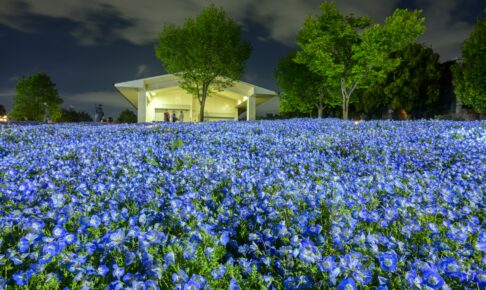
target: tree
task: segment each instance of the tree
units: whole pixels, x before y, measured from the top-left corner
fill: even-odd
[[[311,113],[315,107],[318,112],[318,117],[321,118],[326,105],[333,106],[337,105],[339,100],[332,99],[332,94],[329,93],[330,88],[326,86],[321,76],[309,70],[306,65],[301,64],[294,62],[297,52],[292,50],[287,56],[280,60],[274,73],[279,87],[284,91],[279,96],[281,100],[281,112],[290,112]]]
[[[334,3],[325,2],[321,5],[322,15],[318,17],[309,17],[300,31],[297,40],[301,50],[297,54],[296,61],[308,66],[310,70],[315,72],[324,78],[326,83],[340,88],[343,119],[347,119],[350,99],[354,91],[359,88],[363,88],[376,81],[385,77],[387,73],[399,65],[400,60],[389,57],[390,53],[401,49],[410,43],[415,42],[416,38],[424,32],[423,24],[424,19],[419,17],[421,11],[416,10],[412,12],[402,9],[395,10],[392,16],[386,18],[384,25],[372,24],[368,17],[343,16],[335,7]]]
[[[204,121],[204,108],[206,100],[213,92],[220,91],[227,87],[240,78],[244,70],[244,65],[251,52],[251,47],[249,43],[241,38],[241,32],[239,26],[220,8],[210,4],[194,19],[187,19],[181,27],[169,24],[164,26],[159,36],[159,42],[155,49],[156,55],[162,62],[167,72],[176,74],[182,78],[180,86],[198,99],[200,107],[199,121]]]
[[[462,48],[462,64],[459,64],[453,67],[453,82],[455,93],[462,103],[471,107],[478,113],[486,113],[486,17],[477,22],[468,39],[464,41]]]
[[[132,111],[128,109],[127,109],[123,111],[122,111],[119,116],[117,120],[117,123],[135,123],[137,122],[137,118],[136,114]]]
[[[61,116],[59,119],[60,122],[92,122],[93,118],[87,112],[83,111],[77,111],[72,108],[67,109],[62,107],[61,112]]]
[[[388,74],[386,78],[370,86],[363,95],[361,99],[361,104],[364,110],[368,114],[382,112],[390,108],[396,112],[403,111],[417,118],[424,117],[431,117],[438,112],[439,98],[442,72],[438,54],[431,49],[420,44],[414,43],[397,52],[393,52],[389,57],[401,59],[401,64]]]
[[[0,104],[0,116],[2,116],[6,115],[6,110],[4,106]]]
[[[16,86],[16,96],[13,100],[13,108],[9,115],[16,120],[28,120],[45,121],[46,117],[55,122],[61,115],[58,105],[60,105],[63,101],[59,96],[55,85],[47,74],[43,73],[36,73],[27,77],[21,76]]]

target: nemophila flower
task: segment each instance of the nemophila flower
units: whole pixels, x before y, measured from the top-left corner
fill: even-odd
[[[94,215],[90,217],[89,222],[89,226],[96,228],[100,226],[102,222],[100,218],[98,217],[100,216]]]
[[[439,264],[439,269],[448,276],[457,278],[461,280],[463,280],[467,279],[467,274],[463,272],[462,271],[460,266],[454,258],[451,258],[447,257],[440,260],[438,266]]]
[[[181,284],[185,282],[189,279],[188,275],[183,270],[179,270],[177,273],[173,273],[172,276],[172,280],[174,284]]]
[[[326,256],[328,257],[324,257],[320,262],[318,262],[317,266],[320,271],[323,272],[327,271],[328,272],[335,268],[336,267],[336,263],[335,261],[336,257],[332,256]]]
[[[234,278],[233,277],[230,281],[229,288],[229,290],[239,290],[241,289],[239,285],[237,284],[237,280]]]
[[[118,246],[124,242],[125,238],[125,230],[121,229],[113,231],[109,235],[109,244],[111,247],[115,247]]]
[[[33,271],[32,270],[28,270],[26,271],[20,271],[16,273],[12,276],[15,282],[18,286],[23,286],[27,285],[33,273]]]
[[[204,251],[204,252],[206,256],[206,257],[210,259],[211,258],[214,251],[214,248],[210,247],[207,247]]]
[[[113,269],[112,275],[118,279],[120,279],[123,275],[125,273],[125,269],[123,267],[119,267],[118,264],[115,263],[112,267]]]
[[[465,243],[468,238],[468,233],[460,229],[452,228],[451,230],[446,233],[446,236],[451,239],[458,242]]]
[[[31,219],[33,220],[28,221],[28,222],[26,225],[28,230],[35,233],[39,232],[45,227],[45,223],[43,221],[37,220]]]
[[[131,251],[127,251],[129,250],[125,251],[125,266],[127,266],[131,265],[134,261],[136,257],[135,253]]]
[[[54,208],[59,208],[63,206],[65,199],[63,194],[53,194],[50,199],[50,206]]]
[[[477,242],[475,246],[476,249],[485,253],[486,253],[486,230],[482,230],[478,235]]]
[[[437,272],[429,270],[427,270],[423,272],[423,285],[425,285],[433,289],[437,289],[441,288],[444,284],[444,280],[443,279]]]
[[[96,271],[97,274],[103,277],[105,277],[109,272],[109,268],[105,265],[102,265],[98,266],[98,267]]]
[[[392,272],[396,271],[397,267],[398,258],[396,254],[394,253],[381,253],[378,255],[379,263],[380,261],[380,266],[383,270]]]
[[[62,238],[66,232],[65,228],[59,225],[56,225],[52,231],[52,233],[53,237],[58,238]]]
[[[69,245],[73,244],[77,242],[77,238],[76,235],[72,234],[73,233],[69,233],[67,234],[63,237],[63,241],[68,245]]]
[[[475,271],[477,272],[473,273],[473,280],[480,288],[481,289],[486,288],[486,272],[484,271]]]
[[[211,272],[212,277],[216,280],[223,278],[226,272],[226,267],[223,265],[215,269]]]
[[[361,268],[354,271],[353,274],[354,279],[361,285],[367,285],[372,282],[371,281],[373,276],[371,275],[373,274],[371,269],[362,267]]]
[[[317,261],[320,257],[320,254],[317,248],[312,241],[308,240],[303,240],[300,245],[299,248],[299,258],[306,263],[313,263]]]
[[[61,252],[62,248],[61,244],[57,242],[50,242],[43,247],[43,253],[44,255],[48,255],[53,257],[58,255]]]
[[[19,252],[21,252],[21,253],[29,251],[30,247],[30,242],[24,237],[19,240],[18,245]]]
[[[188,260],[192,260],[193,259],[196,252],[196,245],[191,243],[185,247],[183,254],[183,257]]]
[[[354,280],[351,278],[347,278],[342,280],[341,280],[337,288],[339,290],[356,290],[358,289],[356,285]]]
[[[144,284],[145,289],[148,290],[158,290],[160,289],[157,285],[156,281],[152,280],[146,280]]]
[[[224,231],[221,235],[219,240],[222,245],[225,246],[227,245],[230,239],[230,238],[229,234],[230,235],[228,231]]]

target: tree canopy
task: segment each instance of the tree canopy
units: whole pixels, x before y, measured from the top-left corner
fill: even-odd
[[[280,60],[274,73],[278,84],[282,91],[279,95],[281,102],[280,108],[282,112],[292,112],[309,113],[317,109],[319,118],[322,117],[325,106],[332,106],[338,105],[339,99],[337,101],[331,97],[336,96],[329,93],[329,88],[326,86],[322,77],[314,72],[310,71],[306,65],[301,64],[294,62],[297,52],[292,50],[288,55]]]
[[[460,100],[465,104],[472,107],[477,113],[486,113],[486,18],[484,17],[477,22],[468,39],[465,40],[462,47],[462,63],[460,63],[453,68],[453,81],[455,93]]]
[[[340,89],[343,118],[347,120],[350,99],[354,91],[358,88],[363,88],[376,81],[385,78],[388,72],[400,65],[400,59],[390,58],[390,53],[402,49],[407,45],[414,42],[418,36],[422,34],[425,28],[422,24],[424,19],[419,17],[421,11],[416,10],[412,12],[402,9],[395,10],[392,16],[385,18],[385,25],[373,24],[368,17],[356,17],[352,15],[344,16],[335,7],[334,3],[325,1],[321,6],[322,15],[307,18],[297,37],[297,42],[301,49],[298,53],[295,60],[299,63],[305,64],[310,70],[322,76],[326,84]]]
[[[0,116],[6,115],[6,110],[4,106],[0,104]]]
[[[180,86],[198,99],[200,107],[199,121],[204,121],[204,109],[206,98],[214,92],[219,91],[231,85],[233,81],[240,79],[243,72],[245,63],[251,52],[250,43],[242,39],[240,28],[235,21],[228,17],[223,9],[210,5],[204,9],[195,19],[187,19],[181,27],[171,24],[165,25],[159,35],[159,42],[155,49],[156,55],[161,61],[166,71],[178,75],[182,78]]]
[[[126,109],[125,110],[121,112],[117,120],[117,123],[136,123],[137,121],[137,116],[132,110]]]
[[[36,73],[27,77],[21,76],[16,86],[16,95],[13,100],[13,107],[9,115],[11,117],[16,120],[26,120],[45,121],[47,118],[53,121],[55,121],[62,115],[58,106],[64,101],[59,96],[56,86],[47,74],[43,73]]]
[[[78,111],[72,108],[62,108],[61,111],[61,115],[59,119],[60,122],[91,122],[94,120],[93,119],[90,115],[90,114],[84,111]]]
[[[404,111],[416,118],[427,117],[432,117],[437,111],[440,91],[441,71],[441,67],[439,61],[439,55],[430,48],[423,45],[414,43],[397,52],[393,52],[390,57],[402,59],[400,65],[388,73],[387,77],[370,86],[364,93],[360,101],[363,110],[368,114],[380,114],[390,108],[395,112]]]

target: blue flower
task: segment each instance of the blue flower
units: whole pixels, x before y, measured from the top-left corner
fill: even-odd
[[[146,290],[158,290],[160,289],[157,285],[156,281],[152,280],[146,280],[144,285]]]
[[[110,233],[109,237],[110,243],[108,244],[112,247],[114,247],[118,246],[124,242],[125,238],[125,230],[121,229],[117,230],[116,230]]]
[[[13,279],[15,280],[16,284],[20,286],[24,286],[28,284],[29,280],[31,277],[33,273],[33,271],[32,270],[28,270],[26,271],[20,271],[14,274],[13,275]]]
[[[318,250],[315,246],[313,242],[306,239],[302,241],[299,247],[299,258],[306,263],[313,263],[317,261],[320,257],[320,254]]]
[[[22,237],[19,241],[18,246],[19,250],[21,253],[26,252],[28,252],[30,248],[30,242],[24,237]]]
[[[461,267],[460,267],[455,259],[448,257],[447,257],[440,260],[438,266],[439,264],[439,269],[448,276],[452,277],[456,277],[462,281],[467,279],[467,274],[461,271]]]
[[[226,267],[223,265],[222,265],[218,268],[214,269],[211,273],[211,274],[215,280],[217,280],[223,278],[226,272]]]
[[[444,280],[443,279],[437,272],[431,270],[427,270],[423,272],[423,284],[433,289],[437,289],[441,288],[444,284]]]
[[[109,270],[109,268],[105,265],[101,265],[99,266],[98,267],[96,273],[101,276],[104,277],[108,274]]]
[[[378,255],[379,263],[380,261],[380,266],[383,270],[387,271],[392,272],[396,271],[397,267],[398,258],[396,254],[394,253],[381,253]]]
[[[358,289],[356,285],[354,280],[352,278],[348,278],[346,279],[342,279],[337,288],[339,290],[356,290]]]
[[[201,289],[201,288],[200,284],[195,281],[191,280],[189,281],[188,282],[184,284],[183,290],[197,290]]]
[[[317,265],[320,271],[323,272],[327,271],[328,272],[335,268],[336,264],[335,259],[337,259],[333,256],[328,256],[324,258],[317,264]]]
[[[66,232],[65,228],[59,225],[56,225],[52,231],[52,235],[57,238],[62,238]]]
[[[473,280],[478,285],[480,289],[482,289],[486,288],[486,272],[482,271],[476,271],[473,276],[474,277]]]
[[[234,278],[233,277],[230,281],[229,290],[240,290],[240,286],[237,284],[237,280]]]
[[[115,263],[112,268],[113,268],[113,272],[112,275],[118,279],[120,279],[123,275],[125,272],[124,268],[123,267],[119,267],[118,264]]]
[[[224,231],[221,235],[220,239],[220,243],[224,246],[226,246],[228,244],[230,237],[229,238],[229,233],[228,231]]]
[[[62,194],[53,194],[50,199],[51,199],[51,201],[50,205],[54,208],[59,208],[63,206],[64,202],[64,195]]]
[[[57,256],[61,251],[62,250],[59,243],[57,242],[50,242],[43,247],[43,253],[44,255],[48,255],[52,257]]]
[[[182,270],[180,270],[176,273],[173,273],[172,276],[172,280],[174,284],[181,284],[188,280],[189,278],[187,274]]]
[[[98,228],[101,224],[101,219],[96,215],[94,215],[90,217],[89,222],[89,226],[96,228]]]

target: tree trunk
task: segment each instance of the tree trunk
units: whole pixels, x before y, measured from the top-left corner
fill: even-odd
[[[201,98],[199,100],[200,105],[199,122],[203,122],[204,120],[204,111],[206,98],[207,94],[208,86],[206,83],[203,83],[202,94]]]
[[[323,116],[323,114],[324,106],[322,104],[320,104],[317,106],[318,112],[318,117],[320,120]]]
[[[343,120],[348,120],[348,99],[345,94],[346,93],[343,93],[342,108],[343,116]]]
[[[348,120],[349,109],[349,105],[350,97],[355,89],[357,85],[357,82],[352,83],[348,91],[346,87],[346,79],[342,77],[341,82],[342,104],[343,116],[343,120]]]

